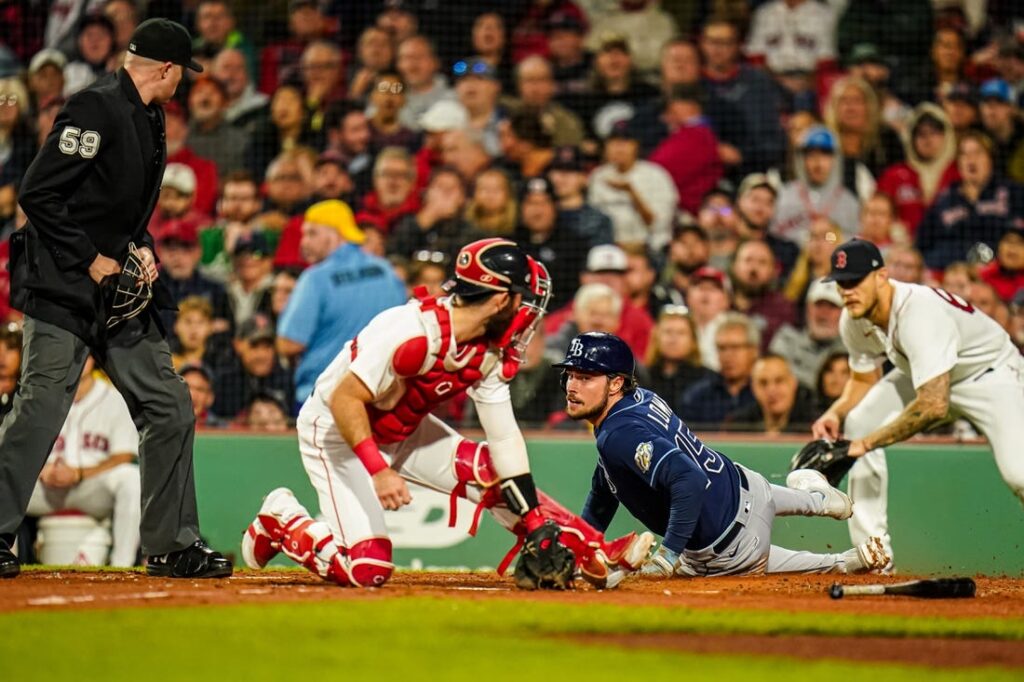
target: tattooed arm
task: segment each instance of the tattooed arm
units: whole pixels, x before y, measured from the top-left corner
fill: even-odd
[[[876,430],[867,436],[852,443],[849,454],[856,457],[874,449],[902,441],[919,432],[946,416],[949,408],[950,374],[947,372],[927,382],[918,389],[916,397],[894,421]]]

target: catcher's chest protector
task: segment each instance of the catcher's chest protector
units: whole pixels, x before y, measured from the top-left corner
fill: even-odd
[[[419,288],[415,293],[421,304],[421,314],[426,327],[433,332],[408,340],[400,346],[392,360],[397,375],[403,379],[405,390],[395,406],[386,412],[370,404],[368,410],[373,436],[380,445],[402,441],[414,431],[425,416],[442,403],[464,392],[484,376],[481,368],[488,350],[488,343],[483,340],[472,341],[458,346],[454,359],[448,353],[452,338],[451,312]],[[357,351],[353,343],[353,358]]]

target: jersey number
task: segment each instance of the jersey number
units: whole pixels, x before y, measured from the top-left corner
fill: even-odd
[[[80,128],[68,126],[62,130],[58,147],[61,152],[68,155],[75,155],[76,153],[86,160],[95,157],[100,145],[101,136],[96,131],[86,131],[82,132]]]
[[[684,452],[699,466],[710,473],[720,473],[724,466],[724,462],[715,451],[705,447],[681,422],[673,436],[674,441],[677,447]],[[660,396],[655,396],[651,399],[649,417],[664,427],[666,431],[671,431],[670,427],[672,411]]]
[[[957,295],[940,288],[931,287],[931,289],[942,299],[954,307],[959,309],[969,314],[973,314],[975,309],[968,301]]]

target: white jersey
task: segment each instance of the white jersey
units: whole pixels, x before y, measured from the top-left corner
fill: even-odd
[[[850,366],[854,372],[867,373],[876,369],[885,357],[911,379],[915,389],[946,372],[951,372],[951,385],[974,379],[991,369],[1020,362],[1018,352],[1006,331],[996,322],[961,298],[941,289],[890,280],[894,293],[888,328],[883,330],[866,319],[852,319],[844,308],[840,321],[840,330],[843,341],[850,354]]]
[[[66,420],[50,454],[50,460],[60,458],[69,466],[82,468],[96,466],[115,454],[131,454],[137,456],[139,448],[139,436],[126,404],[120,393],[105,381],[97,380],[87,394],[72,404]]]

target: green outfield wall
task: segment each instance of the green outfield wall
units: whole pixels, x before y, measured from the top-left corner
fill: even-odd
[[[898,568],[903,572],[937,574],[962,573],[1024,575],[1024,509],[1001,480],[990,452],[984,445],[907,445],[889,450],[890,490],[889,515]],[[303,472],[294,435],[273,436],[205,433],[197,436],[195,465],[198,496],[203,534],[215,548],[238,556],[240,536],[267,492],[276,486],[289,486],[315,514],[317,499]],[[459,508],[457,528],[448,528],[448,497],[414,488],[414,505],[388,515],[399,566],[493,568],[511,545],[512,536],[485,514],[476,538],[466,534],[474,507],[463,501]],[[534,472],[539,486],[572,509],[579,510],[588,490],[596,455],[592,440],[552,439],[528,438]],[[841,551],[849,547],[846,523],[827,519],[780,518],[776,521],[772,544],[815,551]],[[772,482],[782,484],[795,444],[710,439],[710,444],[741,463],[764,474]],[[621,509],[609,532],[614,536],[639,528],[628,514]]]

